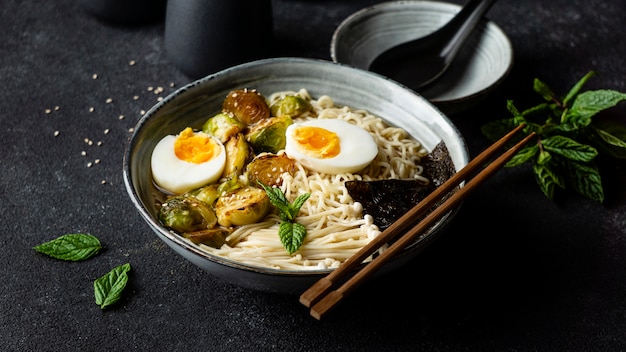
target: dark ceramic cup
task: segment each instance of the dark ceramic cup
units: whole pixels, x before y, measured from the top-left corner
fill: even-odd
[[[197,79],[231,66],[253,60],[267,57],[271,51],[273,36],[273,24],[271,0],[168,0],[165,24],[165,46],[169,60],[186,75],[193,79]]]

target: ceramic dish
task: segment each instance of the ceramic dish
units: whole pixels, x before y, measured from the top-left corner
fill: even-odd
[[[379,54],[396,45],[425,36],[447,23],[460,9],[460,5],[431,1],[394,1],[377,4],[360,10],[346,18],[335,31],[331,43],[331,56],[333,61],[368,70],[371,63]],[[494,22],[482,20],[471,35],[446,73],[435,83],[419,92],[446,113],[451,114],[467,109],[477,103],[496,87],[508,75],[513,63],[513,52],[511,43],[505,33]],[[410,87],[412,82],[399,82]]]
[[[157,210],[154,199],[150,163],[152,151],[159,140],[167,134],[176,134],[187,126],[201,126],[204,121],[221,109],[221,103],[229,91],[240,88],[255,88],[265,96],[278,91],[307,89],[312,96],[328,95],[334,98],[335,104],[361,108],[381,117],[391,124],[405,129],[430,150],[441,140],[445,142],[457,170],[465,166],[469,160],[465,142],[456,127],[435,107],[422,97],[394,82],[369,72],[327,61],[295,58],[277,58],[257,61],[233,67],[201,79],[181,88],[151,108],[140,120],[136,126],[124,156],[123,175],[127,191],[139,213],[156,235],[181,256],[212,274],[234,284],[263,291],[298,294],[331,270],[281,270],[247,265],[210,254],[163,227],[156,218]],[[383,270],[391,270],[412,258],[422,249],[409,246]],[[455,214],[456,210],[451,212],[434,226],[428,234],[428,242],[436,237]]]

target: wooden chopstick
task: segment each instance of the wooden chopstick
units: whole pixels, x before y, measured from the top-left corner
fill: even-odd
[[[515,135],[526,126],[520,125],[489,147],[413,208],[394,223],[362,249],[325,277],[319,280],[300,296],[300,302],[307,307],[311,308],[310,314],[318,320],[371,275],[397,253],[403,249],[420,234],[459,203],[481,183],[497,171],[521,149],[535,134],[531,133],[487,167],[458,191],[451,196],[382,253],[363,268],[336,290],[331,291],[332,287],[349,274],[368,257],[384,244],[411,225],[415,218],[425,213],[469,176],[483,166],[498,150],[515,137]]]

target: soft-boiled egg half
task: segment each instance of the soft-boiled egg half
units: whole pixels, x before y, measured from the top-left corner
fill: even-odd
[[[373,137],[365,130],[344,120],[334,119],[319,119],[291,124],[286,131],[286,141],[285,152],[289,157],[298,161],[306,168],[322,173],[330,174],[353,173],[361,170],[371,163],[378,153],[378,147]]]
[[[195,132],[190,128],[186,128],[177,135],[168,135],[159,141],[153,151],[151,159],[151,170],[155,183],[164,190],[176,194],[180,194],[185,192],[219,180],[225,167],[226,157],[225,147],[217,138],[202,132]]]

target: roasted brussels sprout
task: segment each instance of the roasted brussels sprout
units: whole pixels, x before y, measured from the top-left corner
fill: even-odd
[[[270,109],[266,101],[265,97],[255,90],[244,89],[240,89],[229,92],[223,103],[222,108],[224,112],[232,114],[236,119],[248,125],[253,124],[270,117]]]
[[[209,184],[211,185],[204,186],[194,190],[187,192],[187,195],[192,196],[204,203],[212,207],[220,194],[218,190],[218,184]]]
[[[245,166],[251,158],[252,154],[250,147],[242,133],[238,133],[234,135],[224,144],[226,152],[226,162],[222,177],[231,177],[241,175],[244,171]]]
[[[296,169],[295,162],[284,154],[261,154],[251,161],[246,168],[246,176],[251,184],[257,183],[259,181],[268,186],[280,186],[282,183],[282,179],[281,175],[286,172],[287,172],[294,176]]]
[[[225,243],[225,239],[231,231],[220,227],[208,229],[191,232],[187,232],[182,234],[183,236],[191,241],[196,244],[203,244],[215,248],[219,248]]]
[[[246,125],[227,113],[222,112],[208,119],[204,124],[202,128],[202,131],[208,134],[212,135],[216,137],[223,143],[224,143],[231,137],[242,131],[246,128]]]
[[[285,148],[286,140],[286,128],[293,123],[292,119],[287,115],[283,115],[278,117],[272,117],[264,120],[250,127],[246,134],[246,138],[256,153],[268,152],[275,153]]]
[[[161,205],[158,216],[160,222],[165,226],[179,232],[191,232],[205,229],[212,228],[216,225],[217,221],[216,215],[212,208],[207,204],[189,195],[181,195],[168,198],[166,202]]]
[[[215,208],[218,223],[222,226],[229,227],[234,226],[238,226],[255,223],[264,218],[269,212],[271,203],[268,196],[264,190],[251,186],[248,186],[238,189],[232,192],[228,192],[219,197],[216,203]]]
[[[312,110],[312,106],[309,101],[299,96],[293,95],[288,95],[270,105],[271,116],[278,116],[287,115],[293,118],[297,117],[303,114]]]

